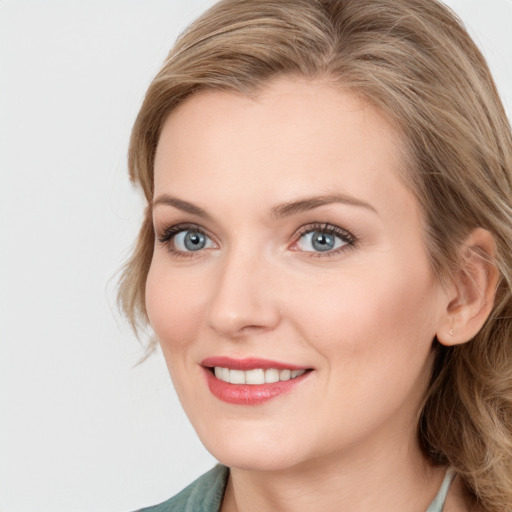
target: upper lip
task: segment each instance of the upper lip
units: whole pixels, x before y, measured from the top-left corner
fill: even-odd
[[[262,359],[253,357],[238,359],[222,356],[214,356],[212,357],[208,357],[199,363],[204,367],[212,368],[213,367],[220,367],[238,370],[267,369],[271,368],[276,369],[304,370],[311,369],[310,367],[275,361],[266,359]]]

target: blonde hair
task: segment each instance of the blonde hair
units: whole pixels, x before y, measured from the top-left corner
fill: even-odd
[[[473,503],[486,512],[512,510],[512,213],[512,137],[509,123],[485,60],[456,16],[437,0],[223,0],[210,9],[181,35],[149,89],[132,131],[129,154],[130,178],[141,186],[149,205],[153,194],[153,163],[163,121],[180,102],[201,90],[214,89],[251,94],[278,75],[288,74],[309,78],[326,77],[374,105],[394,123],[402,135],[407,148],[404,160],[408,182],[422,207],[425,220],[425,242],[434,269],[440,279],[446,279],[458,264],[457,248],[473,228],[482,227],[493,233],[498,251],[494,262],[500,275],[495,306],[484,327],[471,342],[451,348],[440,346],[419,424],[420,441],[426,453],[435,461],[456,468]],[[145,304],[145,283],[153,252],[154,234],[148,209],[133,253],[120,280],[119,302],[135,329],[148,325]]]

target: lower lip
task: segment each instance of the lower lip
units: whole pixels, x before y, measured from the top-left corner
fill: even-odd
[[[209,389],[212,394],[219,399],[227,403],[239,405],[258,405],[266,402],[276,397],[284,394],[290,391],[297,385],[310,375],[311,372],[307,372],[300,376],[289,380],[272,383],[256,385],[238,384],[230,384],[216,378],[210,370],[205,368],[206,375]]]

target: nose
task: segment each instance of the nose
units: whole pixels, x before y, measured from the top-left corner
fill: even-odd
[[[265,332],[274,329],[280,321],[280,315],[276,282],[273,278],[272,264],[260,254],[247,254],[248,251],[234,251],[223,262],[218,274],[214,291],[210,300],[208,315],[208,321],[211,328],[223,337],[236,338]]]

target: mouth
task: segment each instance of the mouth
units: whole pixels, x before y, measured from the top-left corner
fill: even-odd
[[[268,369],[259,368],[245,371],[216,366],[211,369],[216,378],[224,382],[238,385],[242,384],[253,385],[270,384],[278,382],[284,382],[301,376],[305,374],[307,370],[303,369],[299,370],[270,368]]]
[[[204,368],[210,392],[217,398],[227,403],[241,405],[258,405],[290,391],[298,384],[306,379],[314,368],[301,367],[273,361],[258,359],[234,359],[222,357],[204,359],[201,364]]]

